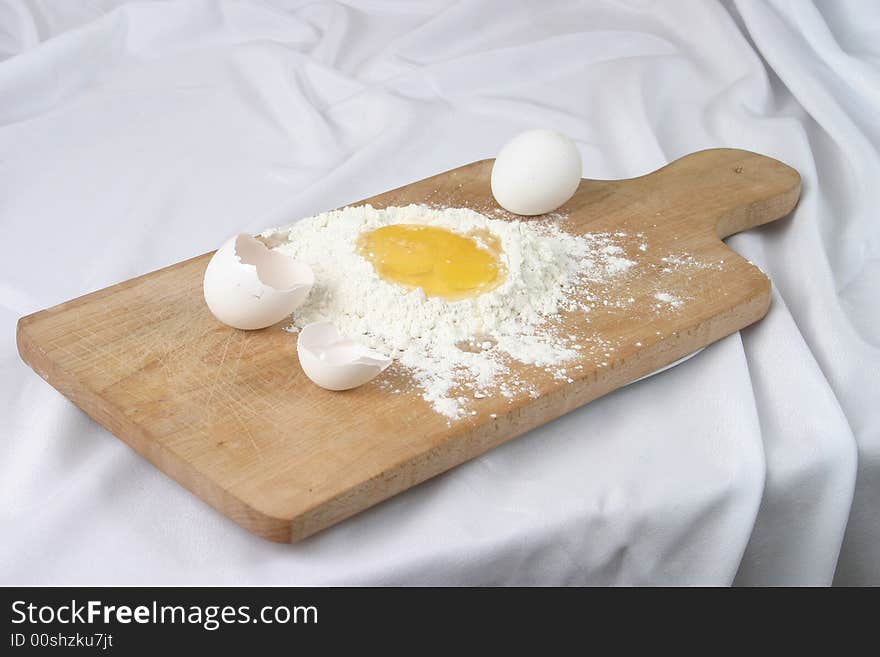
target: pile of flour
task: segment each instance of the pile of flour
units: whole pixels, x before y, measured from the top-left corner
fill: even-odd
[[[564,364],[576,358],[580,347],[571,336],[559,335],[552,322],[562,310],[587,309],[575,292],[583,283],[605,283],[636,263],[626,258],[613,233],[593,233],[577,237],[562,230],[559,221],[521,221],[492,219],[466,208],[434,208],[418,205],[377,209],[367,205],[323,213],[262,234],[279,250],[313,267],[316,282],[305,304],[294,313],[292,331],[315,321],[331,320],[342,333],[388,355],[408,370],[423,397],[438,412],[453,420],[467,414],[469,400],[497,393],[510,397],[527,389],[528,384],[514,379],[509,367],[512,360],[548,368],[556,367],[564,374]],[[425,296],[421,289],[410,290],[379,278],[372,265],[356,252],[359,234],[390,224],[428,224],[464,234],[487,231],[501,241],[500,259],[506,273],[505,281],[498,287],[475,298],[453,301]]]

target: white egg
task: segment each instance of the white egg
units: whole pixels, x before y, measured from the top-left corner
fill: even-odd
[[[227,240],[212,257],[205,271],[203,287],[205,301],[213,314],[219,321],[239,329],[258,329],[270,326],[284,319],[304,302],[314,281],[314,276],[310,267],[276,251],[270,250],[260,241],[247,234],[240,234]]]
[[[536,129],[519,133],[503,147],[496,159],[491,173],[491,190],[498,204],[509,211],[521,215],[538,215],[554,211],[568,201],[576,191],[581,180],[582,166],[581,158],[576,146],[568,137],[554,131],[545,129]]]
[[[344,337],[331,322],[323,321],[306,325],[300,332],[297,344],[297,350],[301,367],[305,373],[316,385],[329,390],[340,391],[358,387],[373,379],[388,367],[392,361],[384,355],[370,349],[358,342]]]

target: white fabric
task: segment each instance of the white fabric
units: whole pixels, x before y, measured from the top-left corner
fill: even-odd
[[[0,322],[0,584],[880,584],[880,258],[880,4],[872,0],[692,2],[383,2],[316,3],[154,2],[114,8],[112,2],[23,2],[0,2]],[[620,178],[643,174],[691,151],[723,145],[762,152],[793,165],[804,177],[803,199],[791,219],[730,238],[731,245],[774,279],[773,307],[764,322],[719,342],[681,366],[617,392],[295,546],[272,544],[248,534],[174,483],[81,413],[19,360],[13,339],[18,317],[211,249],[236,231],[254,231],[333,207],[493,154],[510,135],[534,125],[556,128],[577,140],[589,178]]]

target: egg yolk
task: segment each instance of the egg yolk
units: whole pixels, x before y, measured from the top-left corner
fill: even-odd
[[[504,279],[503,267],[499,260],[501,249],[497,239],[487,232],[477,233],[472,236],[464,236],[439,227],[408,224],[399,224],[382,227],[362,234],[358,242],[359,253],[372,263],[377,272],[384,280],[413,289],[420,287],[428,297],[437,296],[449,300],[457,300],[477,296],[498,286]]]

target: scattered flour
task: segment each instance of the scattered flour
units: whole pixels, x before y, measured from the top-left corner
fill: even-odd
[[[452,419],[466,416],[470,399],[495,393],[510,398],[521,393],[538,394],[528,383],[517,379],[509,367],[512,360],[553,370],[576,358],[583,347],[573,335],[558,335],[554,322],[562,311],[588,311],[598,295],[589,293],[590,284],[605,285],[634,266],[620,243],[627,233],[590,233],[576,237],[560,228],[562,218],[526,221],[493,219],[466,208],[434,208],[418,205],[377,209],[367,205],[323,213],[263,234],[277,249],[312,266],[317,280],[306,303],[294,313],[292,332],[314,321],[331,320],[341,332],[389,355],[408,371],[423,397],[438,412]],[[427,298],[421,289],[410,290],[380,279],[371,264],[357,253],[356,240],[362,232],[397,223],[441,226],[462,234],[488,230],[501,242],[505,282],[490,292],[471,299],[451,302],[438,297]],[[562,367],[559,378],[572,382]]]
[[[654,295],[655,299],[661,302],[668,304],[674,308],[678,308],[684,303],[681,299],[667,292],[659,292]]]

